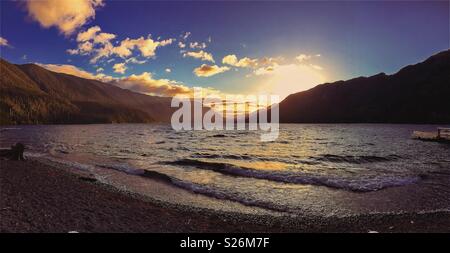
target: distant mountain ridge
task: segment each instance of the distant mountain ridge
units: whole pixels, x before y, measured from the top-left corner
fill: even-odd
[[[345,81],[321,84],[309,90],[290,95],[279,104],[280,123],[445,123],[450,124],[450,49],[430,57],[423,62],[405,67],[393,75],[380,74],[369,77],[360,77]],[[171,115],[178,108],[170,108],[171,98],[167,97],[150,96],[123,89],[107,83],[54,72],[33,64],[15,65],[0,58],[0,124],[40,124],[131,123],[170,122]]]
[[[430,57],[423,62],[405,67],[393,75],[387,75],[382,73],[369,77],[360,77],[349,80],[322,84],[308,90],[290,95],[279,104],[280,123],[442,123],[450,124],[450,50],[446,50]]]
[[[131,122],[135,123],[168,122],[174,109],[170,107],[171,98],[165,97],[150,96],[117,87],[113,85],[94,80],[87,79],[65,74],[53,72],[33,64],[15,65],[0,59],[0,124],[54,124],[77,123],[118,123]]]

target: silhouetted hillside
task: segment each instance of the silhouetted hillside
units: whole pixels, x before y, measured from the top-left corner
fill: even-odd
[[[280,123],[337,123],[341,122],[382,123],[450,123],[450,49],[433,56],[421,63],[405,67],[395,74],[391,75],[380,74],[369,77],[363,77],[319,85],[309,90],[290,95],[280,103]],[[172,113],[176,108],[170,108],[170,98],[150,96],[119,88],[113,85],[65,74],[52,72],[33,64],[14,65],[0,59],[0,124],[77,123],[147,122],[169,122]]]
[[[34,64],[16,65],[0,60],[1,77],[0,94],[0,124],[7,124],[65,123],[102,123],[125,122],[168,122],[173,111],[170,105],[170,98],[164,97],[149,96],[122,89],[110,84],[104,83],[94,80],[85,79],[70,75],[52,72]]]
[[[319,85],[309,90],[290,95],[280,103],[280,122],[289,123],[337,123],[341,122],[382,123],[450,123],[450,49],[437,54],[420,63],[408,66],[393,75],[387,75],[383,73],[369,77],[361,77],[345,81],[341,81]]]

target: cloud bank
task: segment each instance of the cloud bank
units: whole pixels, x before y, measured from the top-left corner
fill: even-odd
[[[137,92],[151,95],[174,96],[178,94],[189,94],[192,92],[190,88],[178,82],[166,79],[154,79],[152,74],[148,72],[144,72],[139,75],[135,75],[135,74],[115,80],[111,82],[112,84],[122,88],[131,90]]]

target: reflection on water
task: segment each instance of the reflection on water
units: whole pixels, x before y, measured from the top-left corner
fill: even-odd
[[[174,132],[169,125],[137,124],[121,124],[117,125],[85,125],[21,126],[0,132],[0,146],[8,146],[19,141],[30,147],[29,153],[40,153],[61,159],[78,159],[83,156],[83,163],[91,164],[99,171],[115,170],[130,183],[130,179],[145,176],[145,169],[169,177],[168,183],[180,188],[208,196],[271,209],[287,211],[328,212],[356,210],[367,208],[377,210],[381,208],[368,203],[360,204],[366,200],[360,196],[377,196],[371,203],[379,203],[385,194],[390,193],[389,198],[407,188],[421,189],[418,194],[433,194],[435,201],[429,208],[448,208],[449,197],[449,185],[446,180],[450,177],[450,145],[412,140],[410,136],[413,130],[433,131],[436,126],[414,125],[316,124],[297,124],[281,125],[279,138],[273,142],[260,142],[260,133],[253,131],[223,131],[219,132],[199,131]],[[385,210],[393,210],[398,207],[386,206]]]

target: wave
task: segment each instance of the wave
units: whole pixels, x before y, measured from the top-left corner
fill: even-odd
[[[342,177],[331,175],[316,175],[298,171],[274,171],[260,170],[249,168],[236,166],[232,164],[226,163],[209,162],[192,159],[186,159],[177,160],[163,163],[175,165],[195,167],[201,169],[211,170],[225,175],[246,177],[288,183],[301,184],[306,184],[324,186],[339,189],[360,192],[366,192],[375,191],[390,187],[401,186],[418,182],[421,178],[418,176],[397,176],[387,175],[367,176],[364,178],[356,178]]]
[[[401,157],[397,155],[390,155],[382,157],[380,156],[352,156],[346,155],[346,156],[327,154],[326,154],[314,157],[309,158],[318,161],[330,162],[339,163],[348,163],[359,164],[368,163],[381,162],[394,161],[400,159]]]
[[[290,212],[286,207],[279,206],[272,203],[268,201],[264,201],[247,198],[231,192],[223,192],[217,189],[214,189],[205,185],[198,184],[182,180],[157,171],[141,169],[126,165],[112,164],[97,164],[96,166],[108,169],[112,169],[120,171],[125,173],[143,177],[163,182],[188,191],[195,193],[204,195],[210,197],[238,202],[242,204],[250,206],[254,206],[271,210],[277,211]]]
[[[190,191],[194,193],[200,194],[219,199],[234,201],[238,202],[244,205],[258,207],[274,211],[290,212],[289,208],[283,206],[277,205],[271,202],[267,201],[263,201],[246,197],[241,195],[235,194],[228,192],[222,192],[216,189],[211,188],[206,186],[184,181],[174,178],[170,177],[170,183],[180,188]]]
[[[104,183],[109,184],[108,180],[104,180],[102,176],[98,175],[94,172],[93,167],[98,167],[120,171],[124,173],[160,181],[191,192],[207,196],[231,201],[235,201],[248,206],[253,206],[275,211],[288,212],[295,212],[290,207],[267,201],[261,199],[257,199],[230,191],[222,189],[218,189],[208,185],[199,184],[183,180],[157,171],[141,169],[125,164],[97,164],[93,165],[46,157],[47,159],[93,173],[96,179]],[[322,185],[342,189],[347,189],[355,191],[371,191],[384,188],[385,187],[402,185],[415,182],[416,178],[391,178],[392,182],[386,179],[383,181],[353,181],[353,185],[351,180],[326,178],[322,177],[305,177],[301,180],[292,177],[288,179],[289,183],[304,183]],[[197,164],[203,164],[208,162],[194,161],[185,161],[182,163]],[[276,177],[281,175],[275,174],[275,179],[282,179]],[[40,157],[42,155],[32,154],[36,157]],[[223,164],[221,167],[228,166]]]
[[[324,162],[342,163],[361,164],[369,163],[384,162],[395,161],[403,157],[396,155],[389,155],[384,157],[380,156],[344,156],[328,154],[323,154],[325,155],[307,157],[305,160],[303,157],[293,155],[292,157],[297,158],[295,162],[300,164],[315,165]],[[203,153],[199,152],[194,154],[190,157],[196,158],[215,159],[247,160],[272,161],[291,163],[294,161],[288,161],[285,159],[274,157],[260,157],[252,155],[244,154],[240,155],[232,154],[217,154]]]

